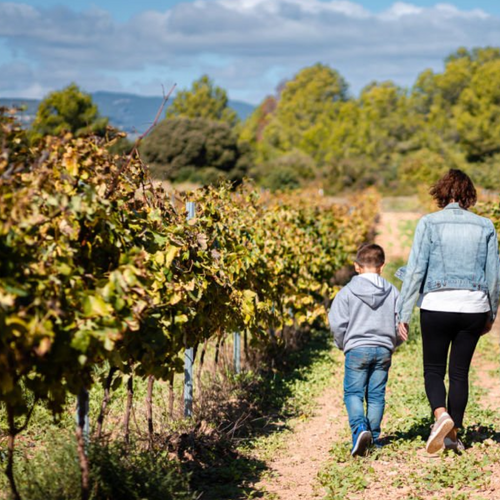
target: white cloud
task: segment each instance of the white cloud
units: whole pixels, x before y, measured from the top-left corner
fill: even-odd
[[[461,11],[455,6],[451,4],[445,3],[441,3],[436,5],[436,10],[442,15],[451,18],[457,17],[486,19],[490,17],[487,13],[480,9],[475,9],[467,11]]]
[[[380,16],[381,19],[386,20],[397,20],[404,16],[417,16],[423,13],[423,8],[418,7],[411,4],[406,3],[402,2],[397,2],[394,4]]]
[[[428,67],[439,68],[444,57],[462,45],[469,47],[500,43],[500,19],[477,9],[465,11],[445,2],[425,9],[406,2],[396,2],[383,13],[371,12],[358,3],[345,0],[197,0],[178,4],[166,12],[145,11],[124,23],[116,22],[109,13],[95,8],[79,14],[67,8],[37,9],[21,3],[0,2],[0,60],[9,66],[0,69],[0,92],[12,91],[21,96],[38,88],[41,94],[75,80],[88,90],[118,90],[132,84],[144,89],[151,88],[150,83],[170,73],[177,76],[181,87],[189,84],[193,74],[208,72],[234,96],[258,100],[273,89],[283,75],[291,76],[302,67],[319,62],[329,64],[341,71],[355,92],[374,79],[395,78],[398,84],[409,85],[420,71]],[[154,75],[154,68],[161,68],[161,75]]]

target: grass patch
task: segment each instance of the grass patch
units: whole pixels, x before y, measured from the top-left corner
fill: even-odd
[[[399,221],[398,226],[398,233],[402,243],[402,247],[407,249],[411,249],[414,237],[415,230],[419,220],[405,220],[403,221]]]
[[[402,284],[402,281],[395,277],[396,271],[401,267],[406,265],[406,261],[402,258],[398,258],[387,262],[383,270],[382,275],[385,279],[392,283],[400,289]]]

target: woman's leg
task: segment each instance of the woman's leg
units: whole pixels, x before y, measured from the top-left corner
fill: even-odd
[[[450,313],[421,310],[421,324],[423,351],[425,390],[432,410],[437,419],[446,409],[446,390],[444,382],[449,348],[453,337],[451,315],[456,313]]]
[[[449,384],[448,407],[449,413],[455,424],[455,428],[460,428],[463,423],[463,417],[468,400],[469,382],[468,378],[471,361],[478,341],[487,319],[489,313],[454,313],[457,314],[460,327],[452,342],[449,364]]]

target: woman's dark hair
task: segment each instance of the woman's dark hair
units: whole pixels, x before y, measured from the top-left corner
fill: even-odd
[[[457,169],[450,169],[447,173],[432,186],[429,192],[436,201],[439,207],[443,208],[453,201],[458,203],[461,208],[467,209],[475,204],[477,200],[477,193],[473,183],[469,176],[462,171]]]

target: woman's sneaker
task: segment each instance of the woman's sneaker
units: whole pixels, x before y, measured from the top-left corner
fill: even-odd
[[[454,440],[446,436],[444,439],[444,448],[448,450],[452,450],[456,452],[460,452],[465,451],[465,447],[461,441],[461,440],[457,438],[458,439]]]
[[[432,454],[437,452],[444,447],[444,440],[447,435],[454,427],[454,423],[448,413],[444,412],[436,421],[432,427],[431,433],[427,441],[426,446],[426,451]]]
[[[365,424],[360,424],[355,431],[352,436],[353,442],[353,447],[351,451],[351,456],[365,456],[368,448],[372,442],[372,435]]]

